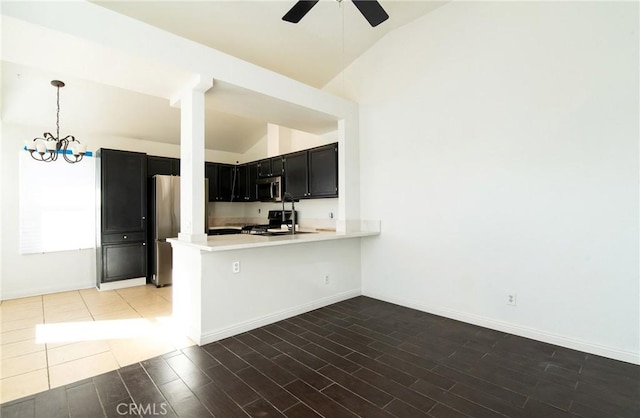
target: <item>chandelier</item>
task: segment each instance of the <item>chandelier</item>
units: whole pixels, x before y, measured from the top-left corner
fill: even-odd
[[[69,163],[76,163],[82,160],[86,152],[86,145],[81,144],[74,136],[70,135],[60,139],[59,117],[60,111],[60,101],[59,96],[60,88],[65,86],[64,82],[57,80],[52,80],[51,84],[57,88],[57,103],[56,126],[56,136],[54,137],[51,133],[47,132],[43,133],[43,138],[35,138],[31,141],[25,141],[26,147],[32,158],[38,161],[50,162],[58,160],[58,155],[62,153],[63,159]]]

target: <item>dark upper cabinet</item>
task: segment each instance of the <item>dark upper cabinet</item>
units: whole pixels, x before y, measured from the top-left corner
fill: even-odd
[[[205,162],[205,174],[209,182],[209,202],[234,201],[238,202],[257,201],[257,180],[261,178],[279,176],[283,177],[284,190],[298,199],[332,197],[338,197],[338,144],[337,143],[265,159],[255,162],[238,165]]]
[[[284,158],[284,184],[286,192],[290,193],[296,198],[315,198],[338,197],[338,144],[336,143],[307,150],[285,155]]]
[[[235,166],[228,164],[218,164],[218,201],[223,201],[230,202],[232,199],[232,194],[234,178]]]
[[[284,183],[286,192],[291,194],[295,198],[303,198],[308,196],[308,163],[307,159],[308,155],[307,151],[303,151],[290,154],[284,156],[284,169],[285,179]]]
[[[258,176],[261,177],[271,177],[272,175],[272,171],[271,160],[269,159],[265,159],[258,162]]]
[[[208,181],[208,201],[213,202],[217,200],[218,192],[218,163],[205,162],[205,177]]]
[[[258,163],[252,163],[248,164],[243,164],[236,167],[236,188],[234,201],[244,202],[257,201],[256,188],[256,184],[258,176]]]
[[[243,164],[236,166],[236,184],[235,188],[234,201],[249,201],[249,168],[248,164]]]
[[[231,201],[234,177],[235,165],[227,164],[205,162],[205,176],[208,180],[208,202],[227,201]]]
[[[180,176],[180,159],[174,158],[172,158],[172,175]]]
[[[271,158],[271,168],[272,176],[281,176],[285,173],[284,172],[283,156],[277,156],[279,157],[275,157]]]
[[[153,156],[147,156],[147,177],[152,177],[155,175],[169,175],[180,176],[180,160],[176,158],[163,157]]]
[[[258,168],[258,163],[248,163],[249,168],[248,189],[249,201],[258,201],[257,190]]]
[[[283,175],[283,156],[278,156],[267,159],[261,160],[257,163],[258,165],[258,177],[268,177],[279,176]]]
[[[337,144],[331,144],[326,146],[315,148],[308,151],[308,197],[338,197],[338,148]]]
[[[147,178],[146,154],[113,150],[101,149],[99,157],[101,208],[101,234],[107,234],[125,232],[142,232],[146,231],[147,192],[146,194]]]

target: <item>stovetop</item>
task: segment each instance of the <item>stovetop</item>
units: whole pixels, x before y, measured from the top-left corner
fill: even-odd
[[[284,210],[284,223],[282,218],[283,210],[270,210],[267,217],[268,223],[264,224],[246,224],[241,227],[222,227],[210,228],[208,232],[209,235],[217,235],[238,234],[242,233],[246,234],[267,235],[276,235],[285,234],[290,231],[291,219],[291,211]],[[288,225],[289,229],[281,229],[282,225]],[[297,211],[296,213],[296,220],[297,218]]]
[[[291,210],[284,210],[284,223],[283,220],[283,210],[269,210],[267,219],[269,223],[265,224],[249,224],[242,227],[242,232],[245,233],[254,233],[252,234],[266,233],[270,230],[277,229],[281,229],[282,225],[291,225]]]

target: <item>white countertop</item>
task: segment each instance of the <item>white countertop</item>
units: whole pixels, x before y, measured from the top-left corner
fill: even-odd
[[[241,234],[219,235],[208,236],[207,243],[194,243],[186,241],[182,241],[176,238],[167,239],[173,246],[182,245],[203,251],[213,252],[257,248],[271,246],[299,244],[331,240],[356,238],[380,235],[379,222],[378,227],[374,228],[350,227],[344,232],[334,232],[320,231],[312,233],[297,234],[293,235],[264,236],[249,234]]]

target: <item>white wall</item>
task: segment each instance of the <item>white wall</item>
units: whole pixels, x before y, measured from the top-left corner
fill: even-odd
[[[242,160],[239,160],[240,163],[246,163],[256,161],[263,158],[267,157],[267,135],[266,135],[261,139],[253,146],[243,154]]]
[[[281,142],[280,147],[280,153],[283,154],[311,148],[336,142],[338,142],[337,134],[337,130],[328,134],[322,135],[318,135],[298,130],[282,127],[280,127]]]
[[[632,362],[640,363],[640,339],[638,139],[639,106],[638,4],[597,2],[452,2],[385,37],[351,66],[346,76],[350,96],[360,102],[362,219],[382,219],[383,232],[379,239],[362,241],[363,293],[438,314],[582,350]],[[517,307],[506,306],[506,292],[517,292]]]
[[[226,202],[213,202],[208,205],[209,226],[221,226],[239,223],[266,223],[269,210],[282,210],[282,203],[266,202],[249,202],[241,204]],[[297,202],[295,207],[298,215],[298,224],[304,227],[335,227],[335,223],[338,213],[338,198],[323,198],[321,199],[308,199]],[[288,202],[284,204],[286,210],[290,210],[292,204]]]
[[[202,344],[211,342],[346,299],[360,295],[360,239],[341,240],[281,246],[273,246],[231,251],[211,252],[200,252],[202,273],[200,301],[202,312],[201,333],[195,341]],[[231,264],[236,261],[240,261],[240,274],[232,273]],[[177,280],[188,280],[189,276],[180,276]],[[180,292],[179,287],[175,286],[174,292]],[[330,281],[325,285],[325,276]]]
[[[3,123],[2,128],[2,140],[0,144],[2,161],[0,178],[2,182],[2,192],[0,199],[2,210],[0,221],[2,233],[1,238],[2,261],[0,265],[2,273],[0,278],[2,278],[0,300],[32,295],[90,287],[95,285],[95,250],[91,249],[40,254],[20,255],[19,214],[19,182],[16,177],[19,172],[19,155],[25,141],[41,134],[44,129],[13,126]],[[87,159],[87,163],[94,163],[94,159]],[[76,135],[83,142],[84,137]],[[72,220],[66,220],[71,227]]]
[[[3,282],[4,270],[3,265],[4,245],[2,237],[4,237],[4,201],[2,197],[5,195],[5,188],[4,184],[6,178],[9,173],[5,173],[5,170],[1,169],[4,167],[5,153],[4,148],[1,143],[2,141],[0,138],[0,300],[2,300],[3,288],[2,284]],[[3,135],[4,124],[0,117],[0,135]]]

